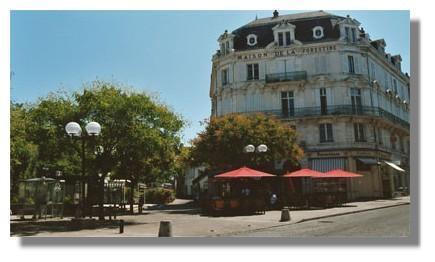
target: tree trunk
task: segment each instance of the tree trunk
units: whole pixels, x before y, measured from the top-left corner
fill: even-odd
[[[98,196],[99,204],[99,218],[100,220],[104,220],[105,219],[104,214],[104,180],[105,176],[102,176],[98,182],[98,186],[99,192]]]

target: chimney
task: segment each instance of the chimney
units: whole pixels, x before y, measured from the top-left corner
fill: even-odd
[[[276,9],[273,13],[273,18],[277,18],[279,14],[277,10]]]

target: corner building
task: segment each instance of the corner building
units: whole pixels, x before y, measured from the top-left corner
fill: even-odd
[[[320,171],[327,171],[338,168],[364,174],[363,178],[352,180],[349,184],[349,199],[391,197],[396,191],[409,189],[409,159],[410,127],[409,123],[410,77],[401,71],[401,55],[392,55],[386,52],[384,39],[372,40],[355,18],[338,16],[322,11],[285,15],[280,15],[276,10],[272,17],[257,19],[231,32],[226,31],[218,38],[219,48],[212,58],[212,69],[210,91],[212,118],[231,113],[262,113],[280,118],[297,130],[299,143],[306,153],[301,165]],[[277,169],[282,168],[283,161],[276,161]]]

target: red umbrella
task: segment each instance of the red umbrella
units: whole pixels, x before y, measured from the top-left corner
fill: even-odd
[[[336,169],[328,172],[324,173],[324,175],[315,177],[313,178],[349,178],[358,177],[362,177],[362,175],[342,170],[343,169]]]
[[[244,167],[224,173],[215,176],[215,178],[253,178],[270,177],[274,177],[275,175],[263,172],[246,167]]]
[[[283,177],[293,178],[294,177],[320,177],[324,176],[324,173],[323,173],[313,170],[306,168],[304,169],[300,169],[300,170],[285,174]]]

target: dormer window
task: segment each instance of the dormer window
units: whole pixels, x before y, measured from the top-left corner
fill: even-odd
[[[287,21],[282,21],[277,25],[273,28],[275,43],[279,46],[287,46],[292,45],[295,39],[295,26]]]
[[[313,28],[313,38],[316,39],[320,39],[324,37],[324,34],[323,27],[319,26],[317,26]]]
[[[255,46],[257,43],[257,36],[255,34],[251,34],[247,36],[247,44],[250,46]]]
[[[225,30],[225,32],[220,36],[218,40],[220,44],[220,50],[222,55],[226,55],[232,52],[233,47],[233,43],[234,35]]]
[[[354,43],[358,41],[359,35],[359,31],[358,26],[359,28],[360,24],[357,20],[350,18],[350,16],[347,16],[347,17],[339,22],[338,23],[340,30],[341,39],[346,41],[350,43]]]

